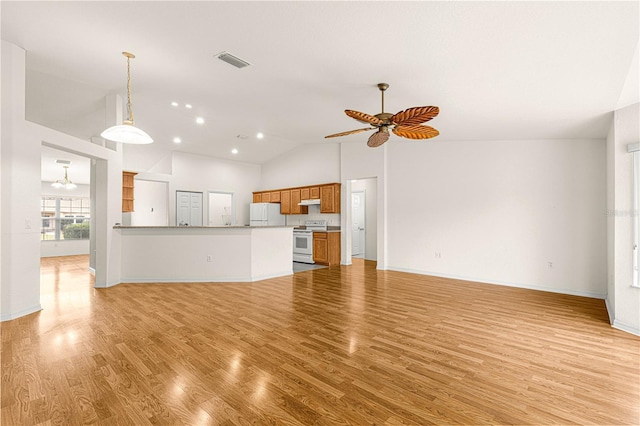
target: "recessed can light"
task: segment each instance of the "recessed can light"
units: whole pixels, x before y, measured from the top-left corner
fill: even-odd
[[[200,117],[197,117],[196,119],[196,123],[200,124],[204,124],[205,120],[204,122],[204,118]]]
[[[192,105],[190,104],[185,104],[185,108],[190,109],[192,108]]]
[[[178,144],[182,142],[181,139],[182,138],[177,137],[176,136],[173,140],[174,143]]]
[[[238,154],[238,149],[235,149],[235,148],[231,150],[231,153],[234,154]]]
[[[258,132],[256,136],[258,139],[262,139],[264,138],[264,134],[262,132]]]
[[[175,102],[171,102],[171,104],[173,107],[177,107],[178,105],[178,103],[174,101]]]

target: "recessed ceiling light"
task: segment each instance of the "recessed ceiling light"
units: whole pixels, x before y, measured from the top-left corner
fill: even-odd
[[[235,148],[231,150],[231,153],[234,154],[238,154],[238,150]]]
[[[175,102],[171,102],[171,104],[173,107],[177,107],[178,105],[178,103],[174,101]]]
[[[185,104],[185,106],[187,109],[191,109],[192,107],[192,105],[190,104]]]
[[[197,117],[196,119],[196,123],[200,124],[204,124],[204,118],[200,117]]]
[[[262,139],[264,138],[264,134],[260,132],[258,132],[256,136],[258,139]]]
[[[177,137],[176,136],[173,140],[174,143],[178,144],[182,142],[181,139],[182,138]]]

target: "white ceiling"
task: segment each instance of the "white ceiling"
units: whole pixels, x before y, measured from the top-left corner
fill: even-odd
[[[138,56],[131,62],[133,103],[136,123],[156,140],[153,145],[125,149],[155,163],[169,149],[261,164],[300,144],[366,141],[368,134],[325,140],[324,135],[364,127],[343,113],[346,108],[373,114],[380,112],[379,81],[391,84],[385,96],[385,110],[392,113],[412,106],[439,105],[441,114],[429,123],[442,134],[432,142],[462,140],[606,137],[609,111],[616,109],[637,48],[639,21],[638,2],[231,2],[21,2],[1,1],[2,38],[27,50],[27,119],[87,140],[105,129],[104,97],[111,93],[126,94],[126,60],[120,53],[126,49]],[[239,70],[213,57],[225,50],[252,64]],[[433,143],[407,141],[393,136],[389,143]],[[195,116],[205,117],[205,125],[195,125]],[[178,146],[171,141],[176,135],[184,141]],[[263,141],[253,137],[259,131],[265,134]],[[229,153],[234,146],[240,154]]]

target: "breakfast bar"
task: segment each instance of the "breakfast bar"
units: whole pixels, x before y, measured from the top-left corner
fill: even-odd
[[[122,247],[121,274],[121,283],[183,282],[252,282],[292,274],[292,226],[224,226],[218,227],[174,226],[114,226],[115,231],[120,234]]]

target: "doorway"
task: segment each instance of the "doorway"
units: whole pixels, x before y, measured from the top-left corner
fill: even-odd
[[[352,218],[352,224],[351,228],[352,232],[352,257],[361,258],[365,258],[366,236],[365,234],[366,214],[365,208],[366,204],[366,193],[363,191],[358,191],[356,192],[352,192],[351,198]]]
[[[348,229],[351,233],[351,250],[352,258],[361,258],[367,260],[377,261],[378,227],[377,202],[377,178],[364,178],[351,181],[351,199],[349,205],[351,222]]]
[[[202,226],[203,222],[203,192],[176,191],[176,225],[181,226]]]
[[[235,207],[233,201],[233,193],[216,191],[208,191],[208,226],[226,226],[235,225]]]

